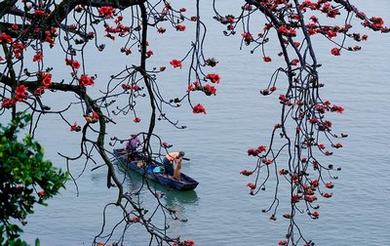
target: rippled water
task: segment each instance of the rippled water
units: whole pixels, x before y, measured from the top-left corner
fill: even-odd
[[[206,50],[210,56],[216,56],[220,63],[217,69],[223,78],[216,97],[207,98],[201,97],[193,99],[205,104],[208,110],[207,116],[193,115],[187,107],[170,114],[189,127],[185,130],[177,130],[162,122],[158,127],[158,133],[165,139],[186,152],[192,161],[183,165],[184,172],[197,179],[201,183],[194,192],[182,193],[162,190],[167,193],[164,202],[180,210],[180,215],[188,219],[188,223],[171,222],[172,233],[195,240],[198,245],[273,245],[284,236],[287,226],[284,220],[272,221],[260,211],[270,203],[271,191],[254,197],[249,196],[245,185],[249,180],[239,175],[240,169],[252,167],[254,160],[246,156],[246,148],[268,142],[272,126],[278,119],[280,107],[276,96],[263,97],[257,92],[266,85],[279,60],[275,57],[278,52],[276,44],[268,44],[267,51],[276,61],[270,64],[261,63],[259,54],[249,55],[249,49],[239,50],[239,37],[225,38],[221,35],[222,27],[211,21]],[[350,137],[344,142],[345,147],[330,159],[343,168],[339,180],[335,181],[334,198],[321,203],[321,218],[316,221],[302,220],[305,234],[320,245],[390,245],[390,217],[389,213],[390,195],[389,177],[390,169],[390,116],[389,112],[390,98],[390,36],[370,32],[369,41],[363,44],[362,52],[332,58],[329,53],[332,45],[319,39],[315,41],[320,62],[324,65],[320,70],[322,80],[326,85],[322,92],[323,97],[345,106],[346,112],[334,120],[335,128],[349,132]],[[105,169],[90,172],[89,168],[78,181],[80,196],[76,198],[75,187],[69,182],[66,190],[50,202],[48,208],[38,208],[26,228],[24,236],[31,242],[38,236],[43,245],[88,245],[100,229],[102,210],[107,201],[115,200],[115,190],[106,190]],[[78,137],[70,134],[64,137],[67,127],[58,119],[48,116],[38,134],[40,139],[46,146],[47,155],[59,166],[64,167],[63,160],[55,153],[76,153]],[[170,59],[180,57],[185,51],[179,43],[190,39],[184,34],[170,31],[165,39],[151,38],[151,45],[156,55],[150,60],[157,66],[167,63]],[[102,58],[96,59],[91,55],[88,59],[92,71],[103,72],[108,76],[124,65],[124,61],[111,56],[109,47]],[[163,92],[172,97],[184,89],[185,73],[169,70],[161,79]],[[390,4],[389,0],[367,1],[355,1],[371,15],[382,15],[390,25]],[[122,137],[142,129],[142,124],[135,126],[128,117],[122,117],[110,131]],[[146,245],[146,238],[139,227],[129,231],[126,238],[130,245]],[[230,0],[220,4],[223,9],[231,8],[236,1]],[[115,210],[110,210],[110,224],[118,220]],[[72,163],[71,169],[79,172],[81,163]],[[136,176],[128,184],[128,188],[138,185]],[[190,1],[182,1],[184,7]],[[210,14],[205,6],[205,15]],[[140,116],[147,115],[144,109]],[[52,58],[57,59],[53,53]]]

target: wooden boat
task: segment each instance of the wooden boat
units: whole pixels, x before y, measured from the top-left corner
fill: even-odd
[[[179,180],[174,179],[173,176],[161,173],[157,173],[153,172],[154,168],[158,167],[163,165],[159,163],[149,163],[143,167],[140,167],[138,161],[128,161],[126,151],[123,149],[114,149],[114,154],[118,161],[120,161],[128,168],[142,175],[144,175],[148,178],[162,185],[166,186],[182,191],[188,190],[192,190],[196,188],[198,184],[198,182],[192,178],[188,176],[181,172],[181,179]]]

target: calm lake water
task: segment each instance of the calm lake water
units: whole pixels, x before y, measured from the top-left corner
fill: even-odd
[[[183,171],[201,182],[194,192],[181,193],[163,190],[167,194],[163,201],[178,210],[181,216],[189,220],[185,223],[174,221],[170,222],[172,234],[196,241],[197,245],[275,245],[285,234],[287,227],[285,220],[271,221],[260,211],[269,205],[272,190],[252,197],[245,186],[250,180],[239,175],[240,169],[253,167],[255,161],[245,154],[249,147],[268,143],[272,127],[279,117],[280,109],[277,96],[263,97],[257,92],[265,86],[275,68],[283,61],[275,55],[280,51],[276,44],[269,44],[265,50],[276,61],[265,65],[259,52],[250,56],[248,49],[239,50],[240,37],[223,37],[222,32],[223,27],[212,21],[208,2],[203,6],[204,18],[210,18],[206,50],[208,55],[216,57],[220,62],[215,71],[223,76],[216,97],[197,96],[193,101],[203,103],[207,107],[208,115],[193,115],[187,105],[175,111],[168,110],[171,116],[189,127],[184,130],[178,130],[163,122],[158,125],[157,132],[167,141],[175,144],[175,148],[185,150],[191,161],[184,164]],[[326,86],[322,91],[322,96],[344,106],[345,113],[334,118],[335,129],[349,133],[350,137],[343,142],[344,148],[331,157],[331,161],[343,168],[339,179],[335,181],[334,198],[321,203],[321,218],[312,222],[307,217],[301,221],[306,236],[320,245],[390,245],[390,180],[390,127],[390,34],[373,33],[368,31],[369,41],[362,44],[363,48],[361,52],[348,54],[344,52],[341,57],[332,57],[329,52],[333,45],[318,37],[315,42],[319,60],[323,65],[319,73]],[[58,197],[50,201],[48,208],[37,208],[25,229],[24,238],[31,242],[37,237],[41,239],[42,245],[89,245],[100,230],[102,210],[106,202],[115,200],[116,189],[106,190],[106,177],[104,168],[91,172],[91,165],[77,181],[81,194],[77,197],[74,185],[70,182]],[[70,133],[61,120],[47,115],[37,133],[38,138],[46,147],[47,157],[61,167],[65,167],[64,161],[57,153],[77,153],[79,135]],[[155,55],[150,61],[152,66],[168,65],[169,60],[183,56],[189,44],[191,29],[186,34],[169,30],[165,38],[151,37],[150,43]],[[134,61],[125,60],[117,51],[120,47],[116,42],[101,55],[96,57],[92,51],[87,57],[90,74],[101,73],[97,83],[104,87],[103,75],[108,76]],[[162,91],[169,97],[174,97],[184,90],[186,72],[169,69],[160,79]],[[371,16],[382,16],[390,25],[390,4],[389,0],[365,1],[352,0]],[[133,124],[130,116],[122,116],[115,127],[110,128],[111,133],[123,138],[134,132],[146,129],[144,124]],[[139,226],[127,232],[127,245],[147,245],[147,236]],[[230,0],[218,3],[222,10],[233,10],[238,1]],[[111,209],[109,224],[118,221],[118,211]],[[59,57],[54,52],[47,57],[54,62],[63,62],[64,57]],[[75,174],[81,171],[82,161],[70,165]],[[146,120],[147,110],[140,101],[140,116]],[[82,122],[80,113],[74,110],[68,115]],[[126,183],[129,189],[138,185],[136,178]],[[191,1],[172,1],[189,8]],[[54,71],[59,76],[69,71]]]

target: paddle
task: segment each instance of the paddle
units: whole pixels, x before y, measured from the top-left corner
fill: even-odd
[[[187,161],[191,161],[189,160],[191,159],[183,157],[182,159]]]

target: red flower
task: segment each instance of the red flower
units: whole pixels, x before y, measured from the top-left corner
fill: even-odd
[[[296,36],[296,32],[293,28],[285,26],[281,25],[283,26],[281,26],[278,28],[278,32],[283,35],[291,37]]]
[[[256,184],[250,182],[250,183],[247,184],[247,187],[252,190],[256,189]]]
[[[22,101],[26,99],[27,97],[27,87],[23,85],[20,85],[16,88],[15,93],[16,94],[15,99],[18,101]]]
[[[185,31],[186,27],[187,26],[183,25],[178,24],[177,26],[176,24],[176,30],[179,31]]]
[[[305,195],[304,198],[304,200],[310,203],[315,201],[316,199],[317,201],[317,197],[315,196],[313,196]]]
[[[43,57],[43,55],[41,51],[38,51],[33,57],[33,62],[37,62],[42,61]]]
[[[103,6],[99,8],[98,11],[100,15],[105,17],[106,18],[112,18],[114,14],[114,12],[113,7],[109,6]]]
[[[79,126],[75,121],[74,124],[70,126],[70,131],[74,131],[78,132],[81,131],[81,126]]]
[[[331,111],[334,112],[339,113],[343,113],[344,112],[344,108],[341,106],[334,105],[331,107]]]
[[[166,29],[162,27],[159,27],[157,30],[157,32],[163,34],[161,33],[165,33]]]
[[[13,107],[16,103],[16,100],[15,99],[5,98],[4,98],[2,102],[2,107],[5,108],[9,108]]]
[[[208,84],[206,84],[206,85],[202,87],[202,89],[205,93],[205,94],[209,96],[212,95],[216,95],[216,89],[215,87]]]
[[[245,176],[249,176],[254,173],[253,172],[253,171],[246,170],[242,170],[241,169],[240,174]]]
[[[202,113],[206,114],[206,110],[204,106],[202,104],[198,104],[194,106],[193,109],[193,113]]]
[[[138,123],[142,120],[138,117],[135,117],[133,120],[133,122]]]
[[[302,197],[297,194],[294,194],[291,198],[291,202],[294,203],[298,203],[301,199]]]
[[[310,118],[309,121],[311,124],[319,123],[318,122],[319,120],[318,119],[313,117],[314,118]]]
[[[93,113],[92,111],[92,119],[97,121],[97,119],[98,121],[100,117],[99,113],[94,111]]]
[[[340,54],[340,50],[342,49],[336,48],[332,48],[331,50],[331,54],[335,56],[339,56]]]
[[[253,37],[251,33],[249,32],[245,32],[241,34],[243,35],[242,36],[246,44],[251,44],[249,43],[253,41]]]
[[[220,76],[217,74],[208,74],[206,77],[206,79],[208,79],[213,83],[217,83],[217,85],[220,81]]]
[[[279,175],[284,176],[282,175],[287,175],[289,173],[288,170],[282,169],[279,170]]]
[[[182,64],[181,60],[174,59],[170,61],[170,63],[173,67],[174,68],[178,68],[179,66],[180,70],[182,68]]]
[[[184,244],[183,246],[195,246],[195,242],[192,240],[186,240],[185,239]]]
[[[287,246],[288,245],[288,241],[286,240],[279,240],[278,242],[278,246]]]
[[[325,148],[325,145],[321,143],[322,144],[318,144],[318,148],[322,150],[326,149]]]
[[[44,190],[43,190],[41,191],[40,191],[37,193],[40,198],[42,198],[46,195]]]
[[[34,94],[35,96],[39,96],[43,94],[45,89],[45,87],[43,86],[39,86],[39,87],[35,89]]]
[[[290,64],[294,66],[295,66],[299,63],[299,59],[294,59],[292,60],[291,60]]]
[[[311,213],[313,219],[318,219],[320,215],[321,214],[317,211],[313,211],[315,212]]]
[[[310,184],[314,187],[318,187],[319,183],[320,182],[316,179],[314,179],[310,181]]]
[[[332,193],[325,193],[321,195],[326,198],[331,198],[332,197]]]
[[[192,20],[194,22],[198,20],[198,17],[196,16],[191,16],[190,20],[191,18],[191,22]]]
[[[34,16],[39,17],[41,17],[45,15],[45,11],[42,9],[36,9],[34,13]]]
[[[69,59],[65,59],[65,61],[66,65],[70,66],[74,69],[76,69],[76,70],[80,68],[80,64],[77,60]]]
[[[266,151],[266,146],[262,145],[260,146],[256,149],[258,153],[262,153],[262,152]]]
[[[82,86],[90,86],[94,84],[94,79],[91,77],[85,74],[81,75],[81,76],[79,80],[79,84]]]
[[[325,182],[325,187],[329,189],[332,189],[334,186],[335,185],[331,182],[327,182],[326,184]]]
[[[264,62],[271,62],[272,61],[271,57],[267,56],[264,56],[263,58]]]
[[[152,50],[148,50],[146,53],[146,58],[149,58],[154,54]]]
[[[0,43],[11,43],[13,40],[11,36],[5,33],[0,32]]]
[[[51,74],[47,72],[43,72],[42,74],[41,72],[41,80],[42,78],[41,82],[42,86],[46,88],[50,87],[50,86],[52,83],[52,76]]]
[[[134,223],[136,223],[140,221],[140,218],[137,216],[135,216],[130,220]]]

